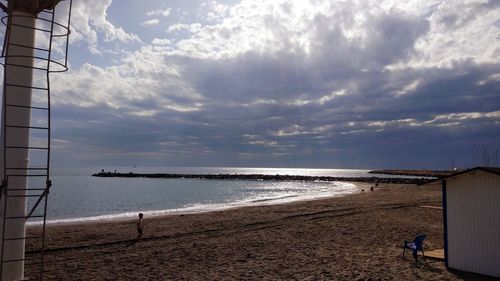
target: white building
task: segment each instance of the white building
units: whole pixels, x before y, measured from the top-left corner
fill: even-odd
[[[442,178],[444,228],[445,262],[447,267],[463,271],[472,272],[491,276],[500,277],[500,168],[487,168],[479,167]]]

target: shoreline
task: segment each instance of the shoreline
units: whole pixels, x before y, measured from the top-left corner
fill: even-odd
[[[54,219],[47,220],[46,225],[70,225],[99,223],[132,221],[136,219],[137,213],[141,212],[150,218],[154,218],[170,216],[196,214],[202,214],[251,207],[291,204],[298,202],[303,202],[333,198],[356,195],[363,189],[369,189],[369,183],[359,182],[348,182],[354,185],[352,192],[348,193],[319,195],[315,197],[301,197],[300,195],[281,198],[276,198],[262,199],[251,201],[234,202],[226,204],[206,204],[205,208],[198,206],[198,210],[195,205],[176,209],[148,210],[142,210],[130,211],[113,214],[107,214],[92,216],[75,217]],[[28,222],[27,227],[40,227],[42,223],[41,221]],[[291,198],[295,197],[299,198],[296,200],[282,201],[286,198]]]

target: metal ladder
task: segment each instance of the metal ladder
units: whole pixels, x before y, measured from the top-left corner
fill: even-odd
[[[25,235],[18,237],[6,237],[6,227],[4,227],[0,246],[0,279],[5,264],[24,261],[24,267],[29,269],[30,279],[42,280],[43,274],[48,194],[52,184],[50,178],[51,126],[50,73],[57,72],[63,72],[67,70],[67,59],[69,31],[72,1],[69,0],[69,14],[64,24],[56,22],[57,7],[53,10],[44,10],[37,15],[35,28],[12,23],[12,14],[8,12],[2,21],[6,28],[2,54],[4,70],[3,91],[3,115],[4,125],[2,129],[3,143],[2,147],[3,157],[3,177],[0,188],[0,198],[5,202],[3,206],[3,227],[10,220],[36,221],[40,226],[36,229],[35,234],[30,234],[25,231]],[[22,85],[9,82],[7,71],[7,67],[30,68],[33,73],[33,85]],[[12,25],[18,28],[29,28],[34,30],[36,40],[34,46],[27,46],[11,42],[10,38]],[[30,89],[32,96],[32,102],[30,106],[10,103],[6,94],[10,88],[19,88]],[[6,257],[4,252],[7,242],[25,240],[25,253],[23,258],[12,258]],[[35,157],[38,163],[30,164],[25,168],[8,166],[10,156],[16,153],[28,153],[30,158]],[[7,110],[24,110],[29,111],[32,117],[29,124],[20,124],[13,120],[9,120]],[[14,143],[7,143],[9,135],[23,130],[29,134],[29,146],[21,146]],[[15,198],[19,200],[27,200],[27,209],[24,215],[12,214],[7,214],[8,204],[16,203]],[[9,50],[13,45],[17,48],[30,49],[33,56],[26,56],[10,55]],[[9,62],[12,57],[28,59],[33,59],[34,63],[32,67]],[[26,188],[8,183],[27,181]],[[58,53],[53,50],[54,44],[58,44]],[[38,39],[39,35],[47,41]]]

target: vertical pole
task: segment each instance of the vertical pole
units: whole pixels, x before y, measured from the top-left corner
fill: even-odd
[[[29,108],[31,102],[33,75],[33,63],[35,36],[35,18],[32,14],[21,11],[12,11],[8,25],[6,60],[5,65],[3,111],[1,127],[3,135],[2,140],[6,146],[24,147],[25,148],[6,149],[2,151],[5,161],[0,161],[1,177],[7,180],[7,189],[25,189],[4,192],[0,204],[0,220],[5,223],[0,225],[0,238],[3,242],[2,249],[3,261],[10,260],[19,260],[2,264],[2,273],[1,280],[7,281],[24,279],[24,267],[25,243],[24,239],[4,241],[5,239],[26,237],[25,222],[27,199],[22,195],[26,195],[28,167],[29,145],[29,129],[23,128],[10,128],[5,125],[30,126],[31,112]],[[6,168],[22,168],[15,171],[15,176],[4,175]],[[9,107],[8,104],[24,106],[26,107]],[[20,197],[6,197],[6,195],[16,195]],[[14,219],[6,219],[6,217],[22,217]]]

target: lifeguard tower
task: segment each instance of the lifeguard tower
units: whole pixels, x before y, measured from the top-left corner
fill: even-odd
[[[50,74],[54,72],[62,72],[67,70],[67,55],[71,8],[71,0],[8,0],[0,2],[4,15],[2,19],[5,29],[1,63],[4,67],[1,125],[0,176],[0,276],[2,281],[21,280],[41,280],[43,276],[43,253],[45,246],[45,227],[47,211],[47,199],[51,185],[50,174],[51,111],[50,92]],[[41,225],[39,230],[33,234],[26,234],[26,223],[31,220]],[[25,278],[24,267],[29,267],[30,276]]]

